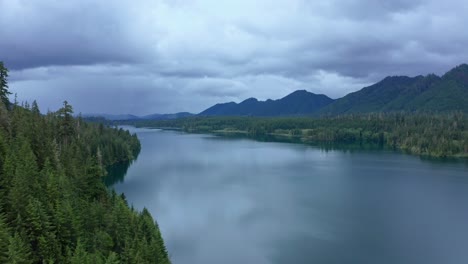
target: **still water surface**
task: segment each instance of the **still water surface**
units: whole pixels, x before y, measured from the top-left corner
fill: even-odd
[[[326,151],[309,146],[297,144],[259,142],[247,139],[232,139],[209,135],[185,134],[180,132],[129,128],[137,133],[143,146],[137,161],[128,168],[117,166],[108,181],[114,181],[116,192],[124,192],[129,202],[140,209],[146,206],[158,221],[173,263],[178,264],[212,264],[323,263],[425,263],[468,264],[468,167],[466,163],[422,160],[418,157],[383,151]]]

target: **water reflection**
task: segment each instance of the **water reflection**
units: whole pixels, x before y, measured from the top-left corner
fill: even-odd
[[[142,151],[137,162],[130,167],[123,181],[115,184],[116,191],[125,193],[129,202],[138,208],[147,207],[158,221],[174,263],[256,263],[264,264],[290,263],[468,263],[468,229],[465,225],[468,221],[468,175],[466,166],[458,163],[423,161],[417,157],[385,151],[347,151],[325,150],[300,144],[266,143],[243,139],[229,139],[208,135],[183,134],[179,132],[142,129],[137,131],[142,144]]]
[[[405,155],[409,155],[415,157],[415,155],[387,146],[383,146],[378,144],[346,143],[328,143],[306,142],[302,141],[300,137],[294,137],[278,135],[265,135],[255,136],[244,133],[212,133],[217,136],[206,138],[212,140],[219,140],[223,141],[228,140],[250,139],[261,142],[269,142],[282,143],[306,145],[321,149],[321,150],[326,152],[333,151],[340,151],[346,153],[357,153],[361,152],[366,153],[373,151],[379,152],[384,151],[389,151]],[[446,164],[450,164],[457,163],[466,165],[468,168],[468,159],[464,158],[448,157],[417,156],[423,161],[426,161],[431,163]]]
[[[125,176],[127,173],[129,168],[133,163],[133,161],[127,162],[129,161],[125,162],[120,162],[111,166],[107,166],[107,174],[103,179],[106,186],[112,186],[118,183],[120,183],[124,181]]]

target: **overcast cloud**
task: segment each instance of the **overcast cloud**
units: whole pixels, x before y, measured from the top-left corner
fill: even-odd
[[[414,0],[410,1],[348,0],[311,1],[291,0],[235,0],[229,1],[207,0],[190,1],[174,0],[99,0],[0,0],[0,58],[11,71],[10,87],[20,101],[37,99],[43,111],[57,109],[65,98],[74,105],[76,112],[91,113],[122,113],[143,114],[185,111],[199,112],[217,102],[240,101],[249,97],[278,99],[297,89],[302,89],[336,98],[375,82],[388,75],[441,74],[454,66],[468,61],[468,35],[465,28],[468,23],[468,0]]]

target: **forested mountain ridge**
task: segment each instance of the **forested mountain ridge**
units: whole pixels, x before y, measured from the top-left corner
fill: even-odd
[[[412,101],[414,109],[415,108],[422,111],[450,111],[455,110],[468,112],[468,64],[463,64],[457,67],[456,67],[445,74],[441,77],[440,81],[436,82],[433,86]]]
[[[378,83],[349,94],[320,110],[320,113],[331,113],[335,114],[348,113],[385,112],[394,111],[402,111],[408,102],[412,100],[414,96],[416,96],[429,88],[429,87],[440,78],[434,75],[430,75],[426,77],[420,76],[415,77],[397,76],[387,77]]]
[[[403,111],[410,112],[438,112],[461,111],[468,112],[468,64],[461,64],[440,77],[434,74],[413,77],[401,76],[389,76],[377,83],[348,94],[341,98],[334,100],[324,95],[318,95],[302,90],[296,91],[279,100],[258,101],[254,98],[250,98],[238,104],[234,102],[217,104],[201,112],[199,116],[277,116],[334,115],[356,113],[395,112]]]
[[[203,111],[198,115],[202,116],[291,116],[312,114],[321,108],[333,102],[333,99],[321,94],[316,94],[308,92],[304,90],[298,90],[280,99],[276,100],[259,101],[254,98],[249,98],[238,104],[233,102],[220,104],[217,104]]]
[[[462,64],[449,71],[441,77],[432,74],[425,76],[408,77],[404,76],[398,76],[388,77],[375,84],[352,93],[334,101],[333,103],[320,110],[319,113],[332,115],[354,113],[387,112],[405,111],[410,112],[418,111],[427,112],[468,111],[468,65]]]
[[[389,76],[374,84],[351,93],[335,100],[321,94],[316,94],[303,90],[298,90],[278,100],[272,100],[260,101],[255,98],[249,98],[239,103],[231,102],[215,104],[196,115],[185,112],[170,114],[156,114],[139,117],[133,115],[88,115],[87,119],[98,122],[100,116],[110,121],[141,120],[166,120],[198,116],[246,116],[269,117],[292,116],[334,116],[344,114],[368,113],[411,112],[438,113],[443,112],[454,112],[459,111],[468,112],[468,64],[462,64],[449,71],[441,77],[434,74],[422,75],[413,77],[403,76]]]
[[[177,112],[179,113],[165,114],[156,114],[158,113],[143,116],[139,116],[128,114],[117,115],[105,114],[87,114],[83,115],[83,116],[85,120],[95,121],[100,119],[104,119],[110,121],[133,120],[167,120],[188,117],[193,116],[194,114],[186,112]]]
[[[145,208],[141,213],[129,207],[124,197],[108,190],[104,185],[102,179],[106,166],[119,162],[133,160],[140,150],[140,144],[136,136],[121,129],[112,129],[100,124],[85,123],[81,118],[72,118],[73,108],[66,101],[59,111],[41,115],[37,103],[19,105],[8,103],[7,71],[0,62],[0,98],[4,99],[0,103],[0,263],[157,263],[170,263],[158,226]]]

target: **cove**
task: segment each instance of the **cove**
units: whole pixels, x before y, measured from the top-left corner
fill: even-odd
[[[111,171],[107,181],[119,193],[124,192],[129,203],[140,209],[146,207],[158,221],[171,258],[174,264],[221,263],[256,263],[260,264],[295,263],[468,263],[468,167],[466,162],[427,160],[386,150],[326,150],[306,145],[261,141],[149,129],[125,127],[137,133],[142,145],[140,156],[130,167],[124,165]]]

